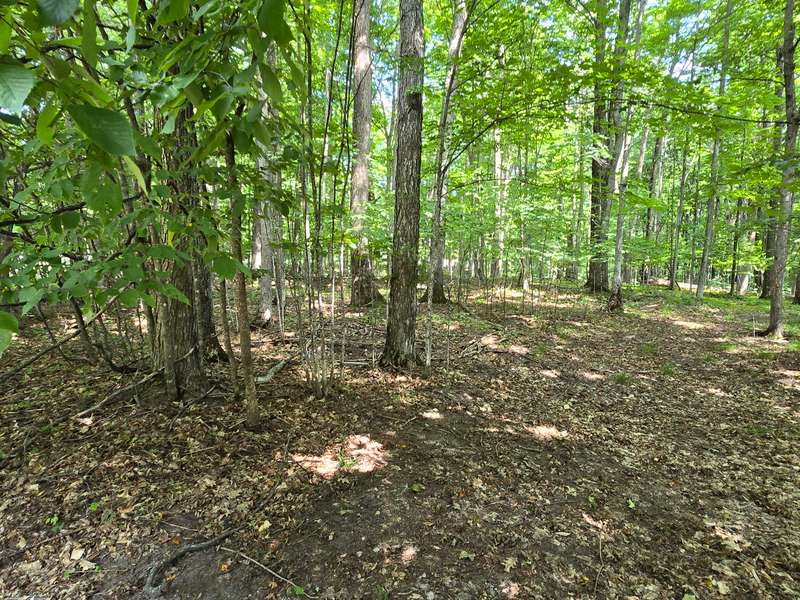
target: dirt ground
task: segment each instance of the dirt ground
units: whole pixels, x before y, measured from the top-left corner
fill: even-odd
[[[0,386],[0,448],[3,452],[0,509],[0,598],[280,598],[464,600],[522,598],[800,598],[800,354],[797,342],[774,342],[751,335],[764,321],[768,305],[718,298],[701,307],[682,295],[647,287],[632,293],[623,316],[604,313],[601,300],[565,290],[538,291],[522,305],[518,295],[488,306],[477,301],[436,309],[434,372],[388,373],[373,366],[383,334],[382,308],[340,315],[336,332],[345,338],[344,366],[326,400],[315,400],[296,360],[258,390],[265,421],[262,432],[243,431],[243,406],[229,396],[223,365],[214,367],[211,394],[183,405],[164,402],[159,380],[115,399],[90,415],[72,417],[142,376],[116,374],[52,354]],[[166,569],[159,592],[143,592],[148,569],[184,545],[208,540],[237,523],[244,526],[217,546],[188,554]],[[261,330],[254,337],[258,375],[296,352],[295,336]],[[29,326],[0,362],[0,374],[49,341],[40,326]],[[81,354],[79,342],[70,342],[67,355]]]

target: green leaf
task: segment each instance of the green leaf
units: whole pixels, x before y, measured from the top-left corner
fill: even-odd
[[[291,32],[283,17],[285,5],[285,0],[264,0],[258,14],[258,21],[260,29],[278,44],[282,46],[288,46],[294,40]]]
[[[267,67],[262,67],[261,70],[262,82],[262,86],[264,90],[268,95],[271,101],[276,104],[280,104],[283,97],[280,83],[277,77],[271,68]]]
[[[419,483],[415,483],[410,486],[409,487],[410,491],[414,492],[415,493],[419,493],[423,492],[426,488],[423,484]]]
[[[212,271],[224,279],[230,279],[235,275],[238,270],[237,262],[231,257],[224,254],[220,254],[213,259],[211,267]]]
[[[110,154],[117,155],[135,155],[135,145],[133,131],[129,122],[124,116],[116,112],[87,105],[71,105],[66,107],[69,113],[75,121],[80,130],[93,142]]]
[[[11,34],[11,25],[6,20],[0,19],[0,55],[7,54],[10,46]]]
[[[58,25],[68,20],[74,14],[78,7],[79,0],[38,0],[39,14],[44,25]]]
[[[36,81],[34,73],[28,69],[20,65],[10,64],[0,64],[0,108],[12,114],[17,114],[21,112],[25,101]]]
[[[88,0],[84,0],[83,11],[82,46],[82,53],[87,62],[92,68],[96,68],[98,58],[97,49],[97,33],[96,20],[94,8],[94,2]]]
[[[56,130],[51,126],[58,114],[58,107],[54,104],[50,102],[39,115],[36,124],[36,132],[37,138],[41,141],[43,145],[48,146],[52,141]]]
[[[13,314],[4,311],[0,311],[0,330],[6,330],[15,333],[19,333],[19,326],[18,322],[16,318]]]
[[[147,186],[140,168],[134,160],[127,156],[123,156],[123,161],[128,172],[134,177],[141,192],[147,197]]]
[[[158,23],[164,25],[186,17],[189,9],[189,0],[168,0],[162,7],[158,16]]]
[[[0,356],[1,358],[4,352],[9,346],[11,342],[12,336],[12,332],[4,329],[0,329]]]

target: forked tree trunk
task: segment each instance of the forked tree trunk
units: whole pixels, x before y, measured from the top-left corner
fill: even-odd
[[[352,167],[350,212],[352,221],[352,231],[357,243],[351,254],[351,306],[368,305],[383,298],[376,285],[369,253],[368,240],[365,229],[365,215],[369,197],[369,164],[371,133],[372,91],[372,73],[369,40],[370,18],[370,0],[353,0],[353,80],[355,88],[353,104],[353,133],[356,149]]]
[[[415,363],[416,292],[419,231],[421,151],[422,135],[422,89],[424,77],[424,46],[423,9],[421,0],[400,0],[400,73],[398,113],[393,251],[386,340],[380,362],[384,366],[404,367]]]

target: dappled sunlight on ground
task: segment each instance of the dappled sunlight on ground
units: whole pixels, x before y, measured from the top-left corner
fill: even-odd
[[[325,479],[332,479],[339,471],[362,473],[370,473],[381,469],[387,465],[387,456],[382,444],[371,439],[369,435],[350,435],[344,444],[329,447],[320,456],[292,454],[292,460],[305,469],[313,472]]]
[[[547,441],[568,439],[571,437],[569,433],[551,425],[547,425],[527,426],[523,427],[525,431],[538,441],[546,442]]]
[[[540,373],[543,377],[550,379],[558,379],[560,376],[560,372],[556,370],[544,369],[540,371]]]
[[[579,376],[587,381],[591,382],[595,382],[605,380],[606,376],[600,373],[585,371],[583,371],[578,373]]]

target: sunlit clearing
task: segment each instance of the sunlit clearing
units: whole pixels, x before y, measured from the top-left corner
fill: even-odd
[[[539,441],[547,441],[568,439],[571,435],[567,432],[550,425],[526,426],[524,428],[526,432]]]
[[[583,371],[578,374],[584,379],[591,382],[600,381],[605,379],[605,375],[600,374],[587,371]]]
[[[422,417],[426,419],[435,420],[439,420],[443,419],[443,415],[436,409],[432,409],[422,413]]]
[[[778,383],[787,389],[792,390],[800,390],[800,371],[784,369],[770,371],[775,375],[778,376],[777,381]]]
[[[379,470],[386,466],[386,453],[382,444],[373,440],[367,435],[351,435],[343,445],[330,447],[320,456],[302,455],[292,455],[293,460],[307,470],[312,471],[325,479],[331,479],[341,470],[347,472],[368,473]]]
[[[722,390],[718,388],[709,387],[704,390],[706,394],[714,396],[721,398],[728,397],[729,394]]]
[[[560,376],[560,372],[556,370],[549,370],[545,369],[540,371],[540,374],[545,377],[551,379],[558,379]]]
[[[503,581],[500,587],[501,592],[505,595],[505,597],[510,599],[517,598],[521,590],[519,584],[509,581]]]
[[[586,513],[582,513],[583,520],[591,526],[601,530],[602,531],[606,531],[607,527],[607,521],[597,520],[590,515]]]
[[[695,322],[691,321],[681,320],[670,320],[671,323],[690,330],[698,330],[707,329],[708,325]]]
[[[401,561],[405,563],[413,561],[417,556],[418,550],[415,546],[411,545],[407,545],[403,547],[400,555]]]

